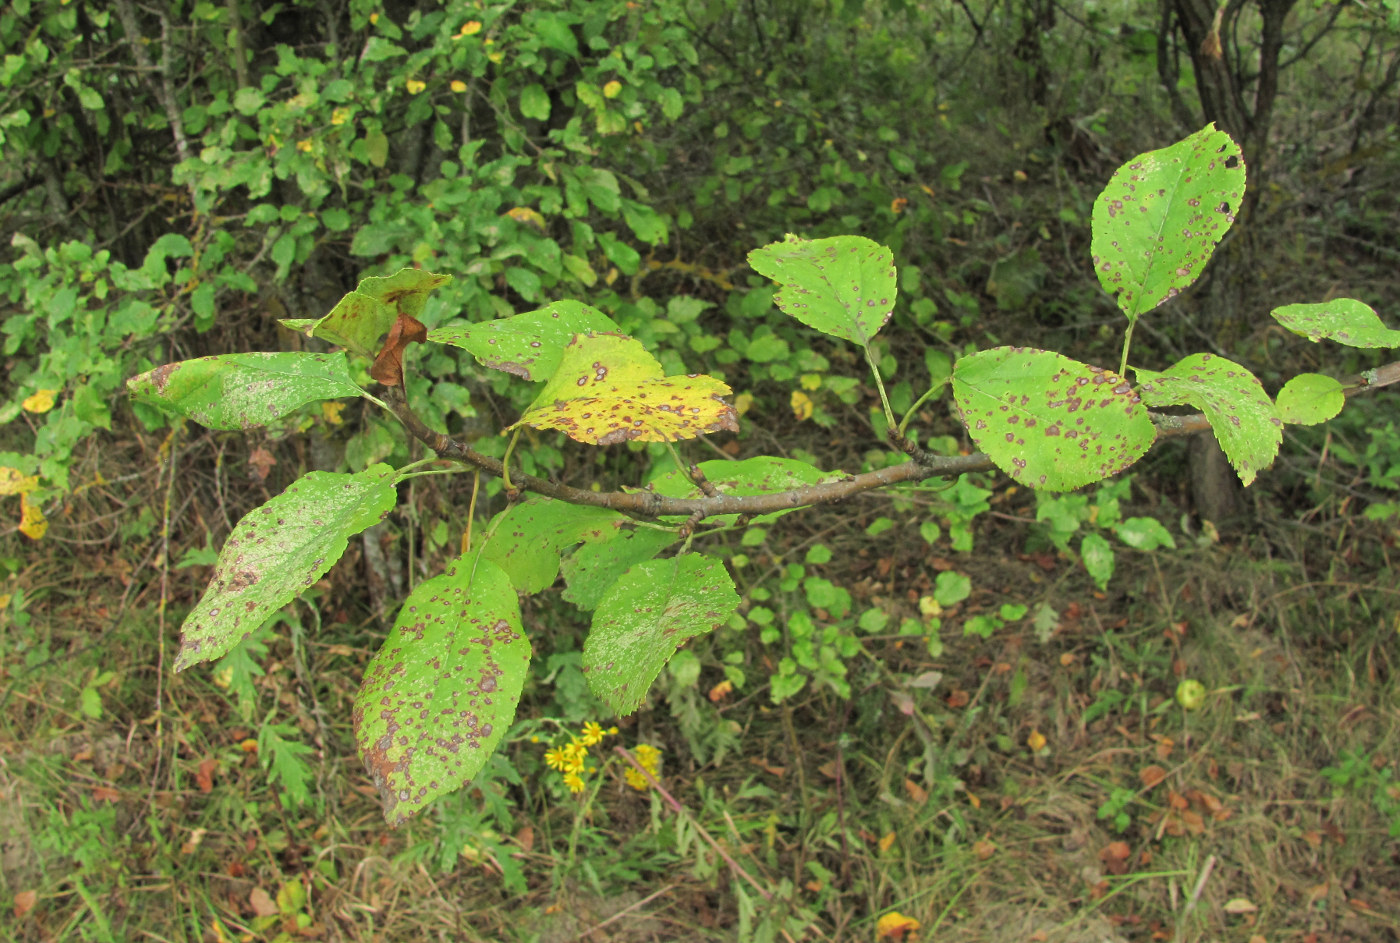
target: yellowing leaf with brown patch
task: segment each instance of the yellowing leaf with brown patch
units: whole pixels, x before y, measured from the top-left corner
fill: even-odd
[[[576,335],[566,348],[559,365],[535,401],[516,424],[561,431],[575,440],[591,444],[606,445],[629,441],[675,441],[724,430],[738,431],[737,412],[722,397],[733,392],[723,381],[705,375],[665,376],[662,366],[635,338],[611,333],[587,333]]]

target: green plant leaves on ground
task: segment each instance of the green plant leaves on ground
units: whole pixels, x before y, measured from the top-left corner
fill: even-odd
[[[1034,488],[1055,491],[1071,490],[1118,473],[1136,461],[1154,442],[1155,430],[1136,393],[1123,377],[1052,352],[1026,348],[1000,347],[978,352],[958,360],[951,380],[957,409],[974,442],[1009,476]]]
[[[690,638],[713,630],[738,610],[739,596],[723,563],[706,555],[687,553],[676,557],[637,564],[618,580],[599,602],[583,652],[583,665],[593,692],[619,715],[629,714],[640,706],[652,682],[677,649]]]
[[[427,340],[451,345],[467,350],[484,366],[535,381],[547,380],[556,372],[567,346],[575,335],[590,332],[618,332],[618,325],[597,309],[576,301],[558,301],[536,311],[481,323],[444,325],[429,332]]]
[[[1209,422],[1223,450],[1245,485],[1251,484],[1259,470],[1268,466],[1277,454],[1282,438],[1282,422],[1275,407],[1256,377],[1245,368],[1224,358],[1208,354],[1192,354],[1160,373],[1135,367],[1142,401],[1152,406],[1191,405],[1201,410]]]
[[[896,296],[896,271],[891,250],[865,237],[841,236],[812,240],[801,239],[790,234],[786,240],[749,252],[750,266],[783,287],[774,299],[781,310],[810,327],[865,347],[890,318]]]
[[[1340,413],[1345,404],[1344,386],[1335,378],[1313,373],[1305,373],[1296,376],[1287,381],[1277,395],[1276,404],[1280,418],[1286,423],[1301,425],[1314,425],[1327,421]]]
[[[510,429],[523,425],[561,431],[575,440],[603,446],[628,441],[674,441],[723,430],[738,431],[737,411],[721,398],[732,390],[719,379],[703,375],[665,377],[662,365],[635,338],[615,333],[588,333],[576,335],[566,347],[557,369],[531,406]]]
[[[1337,299],[1329,302],[1310,304],[1296,304],[1279,307],[1272,311],[1272,316],[1288,329],[1314,342],[1325,338],[1349,346],[1361,348],[1400,348],[1400,331],[1387,328],[1371,307],[1355,299]]]
[[[513,720],[531,655],[530,643],[524,637],[516,592],[505,572],[478,553],[459,559],[446,573],[420,584],[407,599],[389,636],[368,665],[352,711],[355,736],[361,756],[378,789],[386,822],[396,826],[433,800],[469,782],[485,764]]]
[[[1213,123],[1170,147],[1139,155],[1118,169],[1093,206],[1091,250],[1096,274],[1104,290],[1111,294],[1130,321],[1168,300],[1197,279],[1220,240],[1233,222],[1244,194],[1246,175],[1241,149],[1226,133],[1215,129]]]
[[[266,425],[313,401],[364,395],[350,378],[344,353],[275,352],[216,355],[161,366],[126,381],[131,397],[186,417],[213,429],[244,430]]]
[[[396,503],[394,472],[386,465],[376,464],[357,474],[309,472],[262,506],[250,512],[237,524],[221,551],[208,589],[182,625],[182,644],[174,665],[176,671],[220,657],[259,628],[266,619],[325,574],[344,552],[349,538],[380,521]]]
[[[362,279],[355,290],[344,295],[328,315],[315,319],[284,319],[280,322],[288,328],[304,332],[307,336],[320,338],[372,359],[378,352],[379,341],[402,313],[416,319],[422,311],[430,292],[451,282],[453,276],[436,274],[418,269],[403,269],[393,275],[385,277],[373,276]]]
[[[521,592],[535,594],[552,585],[558,575],[562,551],[583,540],[603,538],[626,519],[619,513],[610,509],[577,505],[538,496],[532,496],[526,500],[509,508],[491,522],[490,535],[481,549],[483,559],[491,561],[507,573],[514,587]]]

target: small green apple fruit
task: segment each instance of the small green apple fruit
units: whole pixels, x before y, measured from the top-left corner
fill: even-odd
[[[1199,708],[1204,702],[1207,692],[1205,686],[1198,681],[1189,679],[1181,681],[1176,690],[1175,695],[1176,700],[1185,710],[1193,711]]]

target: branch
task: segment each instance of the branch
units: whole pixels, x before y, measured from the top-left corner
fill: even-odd
[[[868,491],[881,489],[895,484],[954,476],[996,468],[989,457],[979,452],[964,456],[939,456],[906,441],[897,443],[912,457],[909,462],[806,487],[757,495],[718,495],[693,498],[670,497],[650,491],[620,492],[593,492],[511,470],[510,481],[522,490],[574,504],[607,508],[641,518],[693,517],[696,523],[708,517],[727,514],[753,515],[839,502]],[[407,403],[402,386],[392,386],[383,394],[383,400],[412,436],[443,459],[456,461],[502,478],[504,469],[500,460],[479,453],[469,445],[430,429]],[[1149,414],[1156,428],[1156,440],[1192,435],[1211,429],[1204,414],[1177,416],[1153,412]],[[1347,396],[1400,383],[1400,360],[1341,381]]]

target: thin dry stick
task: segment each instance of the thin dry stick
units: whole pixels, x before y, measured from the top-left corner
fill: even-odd
[[[613,750],[643,776],[678,816],[686,818],[695,828],[697,832],[724,861],[729,865],[731,869],[766,900],[771,901],[773,894],[763,887],[717,843],[699,822],[695,820],[675,798],[670,795],[650,773],[631,754],[625,747],[617,746]]]
[[[579,933],[579,939],[585,939],[593,933],[600,930],[646,904],[677,886],[676,884],[669,884],[627,907],[603,921]]]
[[[1216,862],[1216,857],[1212,854],[1207,859],[1184,908],[1176,929],[1176,942],[1180,943],[1184,938],[1186,921],[1197,903]]]

